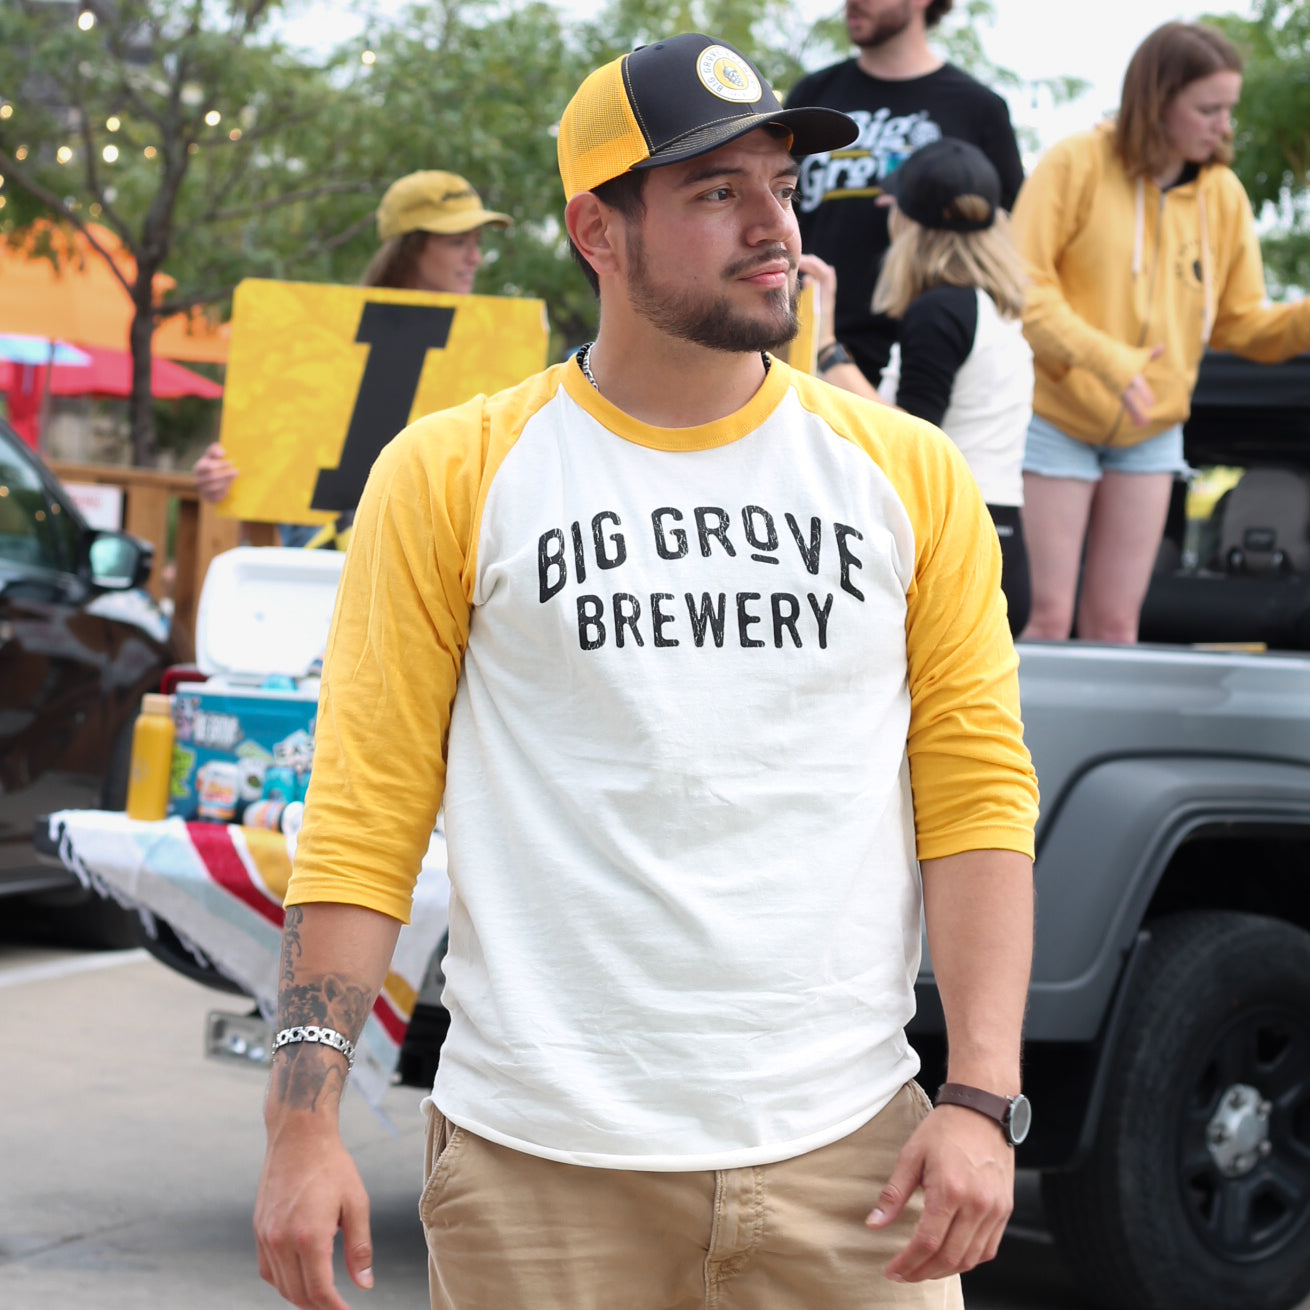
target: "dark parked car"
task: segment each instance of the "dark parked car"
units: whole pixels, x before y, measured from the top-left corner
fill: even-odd
[[[0,898],[5,898],[1,915],[52,925],[63,939],[98,945],[129,944],[135,917],[82,888],[66,870],[39,864],[31,841],[36,816],[64,808],[122,808],[125,802],[132,728],[143,693],[158,687],[163,670],[173,661],[166,618],[142,587],[151,570],[152,546],[126,533],[90,529],[65,489],[7,424],[0,422]]]

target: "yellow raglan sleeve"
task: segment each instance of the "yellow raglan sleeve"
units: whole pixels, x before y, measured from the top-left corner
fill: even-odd
[[[1023,323],[1038,366],[1057,380],[1072,366],[1089,370],[1116,398],[1149,361],[1150,349],[1132,347],[1082,318],[1070,302],[1081,281],[1118,275],[1102,266],[1078,268],[1065,258],[1066,247],[1079,230],[1088,200],[1088,190],[1096,185],[1091,162],[1094,142],[1085,135],[1056,144],[1039,162],[1020,190],[1012,217],[1012,231],[1028,276]],[[1128,279],[1131,270],[1124,268],[1120,274]]]
[[[995,528],[974,480],[957,448],[937,431],[922,423],[911,444],[917,457],[895,480],[912,522],[915,539],[914,575],[907,591],[906,639],[911,706],[908,751],[919,859],[930,859],[980,849],[1009,849],[1033,856],[1038,797],[1036,776],[1024,741],[1019,701],[1018,660],[1008,627],[1006,604],[1000,588],[1001,556]]]
[[[1236,176],[1224,170],[1220,249],[1228,273],[1218,291],[1215,320],[1209,343],[1216,349],[1228,350],[1258,362],[1274,363],[1310,349],[1310,297],[1294,303],[1268,304],[1260,249],[1250,204]]]
[[[285,904],[333,902],[366,906],[408,923],[414,886],[444,791],[447,737],[453,700],[469,630],[476,514],[485,461],[484,402],[480,399],[416,422],[386,447],[374,465],[358,509],[344,566],[325,657],[310,787]]]

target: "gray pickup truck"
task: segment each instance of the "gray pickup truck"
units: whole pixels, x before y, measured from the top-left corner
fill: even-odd
[[[1310,1292],[1310,655],[1062,643],[1020,643],[1025,728],[1043,790],[1037,849],[1037,933],[1025,1043],[1025,1086],[1036,1114],[1018,1163],[1040,1171],[1047,1222],[1086,1294],[1115,1310],[1288,1310]],[[930,1087],[942,1071],[945,1030],[929,961],[925,961],[912,1033]]]

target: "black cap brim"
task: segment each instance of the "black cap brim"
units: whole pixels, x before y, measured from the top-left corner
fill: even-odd
[[[684,161],[710,152],[760,127],[776,124],[785,128],[792,134],[791,153],[798,156],[842,148],[854,142],[860,131],[855,121],[840,111],[819,107],[801,107],[766,113],[727,116],[716,122],[702,126],[664,145],[647,158],[633,165],[633,169],[645,169]]]

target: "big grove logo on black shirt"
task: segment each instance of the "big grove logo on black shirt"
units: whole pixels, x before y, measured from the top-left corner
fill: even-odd
[[[942,129],[926,110],[894,117],[886,108],[873,112],[858,110],[845,111],[860,127],[859,135],[854,143],[840,150],[809,155],[802,163],[800,211],[810,213],[826,199],[879,195],[882,190],[880,183],[916,150],[942,136]]]

